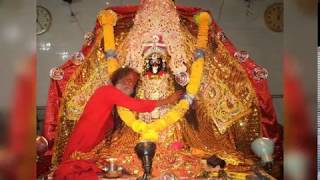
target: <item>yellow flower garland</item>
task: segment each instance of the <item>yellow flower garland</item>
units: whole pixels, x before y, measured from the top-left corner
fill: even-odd
[[[122,107],[118,107],[118,112],[121,118],[125,123],[128,126],[135,132],[141,134],[140,140],[145,141],[154,141],[158,140],[159,132],[164,129],[178,121],[185,114],[189,107],[188,101],[184,99],[181,99],[178,104],[174,106],[172,110],[167,113],[162,117],[160,119],[156,120],[153,122],[148,124],[141,120],[137,120],[135,117],[135,114],[131,111],[127,109]]]
[[[167,113],[162,117],[158,119],[153,122],[148,124],[139,119],[136,119],[134,113],[127,109],[122,107],[118,107],[118,112],[121,118],[125,123],[128,126],[134,131],[141,135],[140,140],[143,141],[157,141],[159,137],[159,132],[173,124],[183,117],[186,112],[189,108],[189,103],[186,99],[182,99]],[[201,81],[204,62],[204,57],[200,56],[200,57],[196,59],[193,63],[191,67],[191,72],[189,84],[187,86],[187,94],[194,96],[196,95],[199,89]],[[197,47],[201,49],[205,49],[207,47],[208,37],[209,24],[211,21],[210,15],[206,12],[201,12],[199,15],[199,27],[197,43]]]
[[[114,32],[114,28],[113,28],[116,24],[117,19],[117,15],[114,11],[110,10],[103,10],[99,12],[98,17],[99,22],[101,25],[103,29],[104,43],[104,47],[105,53],[108,52],[115,52],[115,47]],[[116,70],[119,68],[119,64],[115,57],[111,57],[107,60],[108,74],[110,75]]]
[[[118,107],[118,112],[121,118],[125,123],[129,127],[135,132],[141,134],[140,141],[157,141],[159,137],[159,132],[181,119],[189,108],[189,103],[187,99],[182,99],[167,113],[159,119],[153,122],[148,124],[141,120],[135,118],[135,114],[129,110],[122,107]],[[115,51],[115,47],[113,27],[116,23],[117,17],[116,13],[111,10],[104,10],[99,13],[98,19],[103,28],[104,40],[104,46],[105,52],[111,51]],[[204,62],[204,57],[200,55],[193,63],[191,67],[191,72],[189,84],[188,84],[186,89],[188,94],[194,97],[197,93],[199,89],[201,81]],[[202,12],[196,17],[199,28],[197,39],[197,48],[201,49],[205,49],[207,47],[208,37],[209,24],[211,23],[211,19],[210,15],[206,12]],[[107,62],[108,62],[108,73],[111,74],[120,67],[117,61],[114,57],[110,57]]]

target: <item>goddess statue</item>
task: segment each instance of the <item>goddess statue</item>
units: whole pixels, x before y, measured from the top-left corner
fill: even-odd
[[[156,100],[165,98],[178,88],[185,88],[192,80],[192,65],[197,57],[204,57],[203,71],[199,86],[199,91],[194,97],[189,96],[190,107],[187,113],[176,122],[161,130],[157,142],[157,151],[154,160],[153,171],[155,175],[167,172],[172,172],[179,176],[194,177],[203,172],[205,166],[203,160],[214,154],[227,162],[227,170],[236,172],[247,171],[256,160],[250,149],[251,142],[258,137],[267,137],[279,144],[279,136],[275,114],[267,85],[267,72],[264,68],[257,66],[245,51],[236,51],[232,44],[212,18],[208,29],[207,46],[200,52],[197,46],[197,34],[202,30],[197,28],[199,13],[201,9],[176,6],[172,0],[142,0],[140,6],[107,8],[117,22],[110,25],[114,30],[114,39],[106,37],[105,25],[101,24],[101,13],[98,17],[95,29],[87,37],[79,56],[75,56],[63,66],[53,70],[61,72],[63,77],[56,78],[52,76],[53,80],[50,89],[45,125],[45,137],[55,145],[52,150],[53,156],[52,163],[57,166],[61,157],[65,144],[85,105],[94,90],[108,82],[110,76],[107,72],[112,70],[112,61],[106,61],[105,57],[116,57],[117,64],[133,68],[140,73],[140,80],[136,90],[136,98]],[[115,157],[122,166],[131,174],[139,175],[142,171],[134,151],[134,147],[139,141],[139,134],[131,127],[123,123],[118,127],[102,142],[89,153],[74,153],[73,158],[95,159],[101,166],[108,157]],[[148,124],[153,123],[170,111],[174,107],[171,105],[157,108],[149,113],[132,113],[139,119]],[[116,54],[106,48],[108,42],[113,41]],[[276,155],[281,151],[276,148]]]

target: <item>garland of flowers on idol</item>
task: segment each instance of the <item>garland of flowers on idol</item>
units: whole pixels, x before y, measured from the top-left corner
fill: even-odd
[[[183,99],[182,99],[168,112],[163,116],[156,120],[151,123],[146,123],[140,119],[136,119],[135,114],[131,111],[125,108],[121,107],[117,107],[119,115],[126,125],[132,129],[135,132],[140,134],[140,141],[150,141],[154,142],[158,140],[160,132],[176,122],[184,116],[192,102],[198,91],[201,83],[205,52],[206,46],[207,48],[209,26],[211,23],[211,19],[210,15],[206,12],[201,12],[194,17],[196,23],[198,24],[197,47],[194,54],[195,61],[193,63],[191,67],[191,72],[190,79],[189,83],[186,88],[186,93]],[[113,27],[117,21],[116,13],[110,10],[103,10],[99,16],[99,21],[103,28],[104,40],[105,57],[108,62],[108,73],[111,74],[120,66],[116,60],[116,57],[114,41]]]
[[[104,49],[105,59],[107,60],[108,74],[110,75],[119,68],[119,64],[116,58],[117,55],[115,49],[114,27],[116,24],[117,19],[117,15],[114,11],[110,10],[103,10],[99,12],[98,16],[98,20],[103,29],[104,45]]]

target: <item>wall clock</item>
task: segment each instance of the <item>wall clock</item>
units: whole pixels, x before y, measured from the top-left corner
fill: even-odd
[[[37,4],[36,13],[37,11],[36,24],[36,34],[39,35],[40,35],[48,31],[52,23],[52,17],[50,11],[46,8],[42,6],[38,5]]]
[[[264,15],[265,23],[269,29],[270,29],[275,32],[283,32],[283,3],[275,3],[271,5],[270,5],[265,11]]]

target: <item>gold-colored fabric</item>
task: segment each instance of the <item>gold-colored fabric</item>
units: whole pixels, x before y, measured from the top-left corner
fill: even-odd
[[[171,156],[184,159],[191,156],[190,166],[199,167],[199,158],[193,158],[199,156],[204,157],[215,154],[226,160],[228,164],[251,164],[252,162],[246,159],[251,158],[250,145],[251,141],[260,136],[260,113],[258,106],[257,98],[248,77],[237,60],[226,49],[219,39],[215,38],[210,40],[206,52],[203,78],[200,91],[198,95],[195,99],[194,107],[197,127],[195,127],[185,119],[182,119],[171,127],[163,132],[168,138],[172,134],[173,139],[160,143],[161,148],[157,151],[159,159],[155,161],[156,164],[160,162],[170,164],[170,159],[164,160],[168,152],[164,147],[168,147],[173,140],[179,139],[189,148]],[[101,29],[97,29],[96,40],[94,46],[82,65],[77,70],[68,83],[64,95],[59,117],[60,121],[54,149],[53,164],[57,165],[62,154],[63,149],[73,128],[80,116],[87,101],[96,88],[104,84],[108,81],[107,68],[100,46],[102,35]],[[112,155],[129,159],[134,156],[133,147],[138,141],[138,135],[129,128],[125,126],[118,130],[108,139],[100,144],[91,152],[86,154],[88,158],[104,158]],[[189,72],[193,57],[193,53],[195,49],[196,39],[188,30],[184,25],[179,25],[185,40],[183,45],[185,50],[187,71]],[[128,53],[127,34],[127,27],[124,31],[115,33],[116,41],[116,47],[120,64],[124,64]],[[166,91],[167,95],[175,90],[172,81],[162,87],[167,87]],[[142,82],[140,82],[138,89],[138,97],[146,97],[145,95],[141,95],[141,91],[148,92],[147,87],[141,87]],[[233,167],[237,170],[244,170],[248,168],[239,166]],[[173,79],[173,74],[169,72],[170,79]],[[142,81],[147,81],[143,77]]]
[[[59,123],[57,134],[54,144],[53,151],[52,162],[52,166],[54,167],[59,164],[63,154],[64,147],[68,141],[69,139],[70,134],[72,131],[76,123],[77,122],[73,120],[69,120],[61,119],[62,121],[63,122]]]
[[[224,134],[226,130],[234,124],[241,118],[249,114],[252,110],[252,103],[257,104],[256,96],[249,79],[238,61],[226,50],[221,42],[217,38],[214,42],[218,45],[215,51],[209,50],[207,51],[207,55],[205,63],[203,82],[198,98],[198,115],[204,118],[209,118],[213,120],[214,124],[220,133]]]
[[[154,173],[160,173],[166,170],[177,171],[177,173],[186,172],[193,176],[202,171],[201,158],[205,158],[213,154],[217,155],[226,161],[229,169],[239,171],[246,171],[252,163],[250,149],[250,142],[255,138],[260,136],[259,115],[256,98],[249,80],[246,76],[239,63],[226,51],[221,43],[218,42],[218,48],[214,50],[209,48],[207,50],[206,62],[202,88],[194,104],[196,119],[198,125],[195,127],[185,119],[183,119],[161,133],[164,138],[158,142],[158,147],[156,157],[154,160]],[[109,140],[100,144],[95,150],[82,156],[91,159],[105,159],[109,157],[117,157],[120,163],[133,173],[140,173],[142,169],[135,165],[139,162],[133,150],[135,145],[139,140],[138,135],[125,125],[123,128],[115,132]],[[167,74],[163,77],[154,77],[154,79],[144,76],[142,77],[137,89],[137,97],[142,98],[157,99],[166,97],[174,91],[173,86],[173,81],[165,78],[171,74]],[[187,40],[185,45],[190,51],[187,53],[191,59],[196,39],[187,31],[185,27],[182,27],[184,33]],[[176,152],[172,153],[169,146],[176,141],[184,142],[185,148]],[[182,161],[188,162],[186,165]],[[193,169],[192,174],[189,169]],[[142,115],[147,113],[139,113]]]
[[[144,64],[143,52],[144,48],[142,45],[145,42],[152,41],[153,35],[160,35],[166,45],[167,50],[169,55],[171,56],[171,60],[167,64],[173,72],[177,72],[185,68],[185,63],[192,60],[187,57],[186,53],[191,53],[185,50],[185,37],[180,27],[180,19],[174,3],[170,0],[147,0],[142,3],[137,12],[134,19],[134,24],[130,30],[128,36],[124,41],[124,51],[118,51],[120,56],[120,62],[130,67],[135,69],[137,72],[142,73]]]

